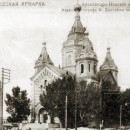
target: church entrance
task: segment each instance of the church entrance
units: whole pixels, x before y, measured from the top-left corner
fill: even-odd
[[[39,110],[39,116],[38,114],[39,118],[39,121],[37,122],[42,123],[47,123],[48,119],[48,115],[43,108]]]

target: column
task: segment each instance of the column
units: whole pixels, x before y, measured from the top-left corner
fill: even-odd
[[[36,114],[36,116],[35,123],[39,123],[39,114]]]
[[[43,113],[40,113],[40,123],[43,123]]]
[[[51,119],[50,115],[47,115],[48,118],[47,123],[51,123]]]

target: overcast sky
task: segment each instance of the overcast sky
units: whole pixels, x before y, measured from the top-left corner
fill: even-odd
[[[41,51],[42,47],[42,43],[44,40],[44,33],[47,44],[47,50],[52,60],[56,66],[61,65],[61,51],[63,42],[67,39],[67,36],[74,22],[75,15],[74,11],[65,12],[60,10],[64,8],[73,9],[73,8],[77,0],[52,0],[41,1],[45,3],[45,6],[41,7],[20,7],[22,6],[14,7],[0,7],[0,68],[4,67],[11,70],[11,82],[5,85],[4,91],[4,95],[11,92],[12,87],[19,86],[23,89],[26,89],[30,97],[30,91],[31,87],[30,82],[30,78],[34,73],[34,64],[38,57]],[[84,10],[80,12],[81,21],[86,28],[89,33],[89,37],[93,44],[96,53],[98,57],[98,67],[102,64],[106,55],[106,50],[109,41],[111,49],[111,53],[119,70],[118,77],[119,86],[121,86],[121,89],[124,90],[130,87],[130,25],[130,11],[112,12],[99,11],[95,12],[89,12]],[[87,3],[108,3],[108,0],[88,0]],[[79,3],[86,3],[86,0],[80,0]],[[115,4],[123,1],[115,0]],[[128,0],[124,0],[123,2],[128,4]],[[93,7],[94,9],[98,9],[98,7]],[[6,114],[4,111],[4,117]],[[18,2],[23,2],[22,0]],[[16,0],[13,2],[17,2]],[[3,0],[0,1],[3,2]]]

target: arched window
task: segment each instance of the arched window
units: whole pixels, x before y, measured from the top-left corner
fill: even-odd
[[[71,55],[69,55],[68,58],[68,65],[71,65]]]
[[[96,75],[96,65],[94,65],[94,72]]]
[[[84,66],[85,65],[81,64],[81,73],[84,73]]]
[[[90,67],[91,67],[89,62],[88,69],[89,67],[89,73],[90,71]]]
[[[41,93],[42,95],[43,91],[43,85],[40,85]]]
[[[44,86],[46,87],[47,84],[47,80],[44,81]]]

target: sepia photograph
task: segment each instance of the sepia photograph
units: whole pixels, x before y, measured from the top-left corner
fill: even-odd
[[[130,1],[128,0],[56,0],[0,0],[0,83],[0,130],[130,130],[130,57]]]

